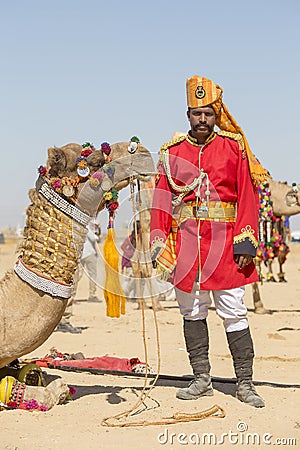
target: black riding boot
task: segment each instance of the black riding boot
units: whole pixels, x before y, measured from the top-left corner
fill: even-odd
[[[209,343],[208,331],[206,319],[202,320],[183,320],[183,327],[185,340],[190,362],[195,378],[186,388],[179,389],[176,394],[176,398],[187,400],[196,399],[202,396],[212,396],[213,392],[210,374],[210,365],[208,357]]]
[[[264,407],[265,404],[262,398],[258,395],[252,382],[254,353],[253,344],[249,328],[245,329],[226,333],[229,346],[233,360],[234,368],[237,380],[237,391],[236,395],[239,400],[255,407]]]

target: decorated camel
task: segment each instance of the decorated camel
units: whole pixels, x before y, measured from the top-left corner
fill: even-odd
[[[144,180],[155,171],[152,159],[148,150],[140,144],[138,139],[133,139],[129,142],[120,142],[110,146],[106,143],[101,145],[101,150],[97,150],[89,144],[82,146],[78,144],[69,144],[59,148],[49,148],[47,164],[40,167],[35,189],[31,189],[29,193],[31,203],[27,210],[27,218],[19,257],[13,270],[8,271],[0,283],[0,369],[14,360],[33,351],[46,341],[60,321],[68,300],[73,291],[72,279],[81,255],[89,221],[106,205],[105,195],[113,189],[119,190],[137,178]]]
[[[299,187],[295,184],[288,186],[287,183],[279,182],[272,179],[266,183],[258,187],[260,202],[259,238],[260,244],[257,253],[256,262],[259,275],[262,281],[263,277],[261,266],[263,260],[268,268],[267,281],[276,281],[273,274],[272,267],[274,258],[278,258],[279,268],[279,274],[278,272],[279,281],[286,281],[284,276],[283,267],[289,249],[286,243],[285,222],[288,217],[300,213],[300,204],[298,194]],[[261,300],[258,283],[252,283],[253,293],[254,311],[259,314],[269,313],[270,311],[265,309]]]

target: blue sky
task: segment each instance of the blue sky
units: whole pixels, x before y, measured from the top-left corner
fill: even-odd
[[[0,227],[22,224],[24,210],[28,203],[27,190],[34,185],[37,167],[45,162],[48,147],[73,142],[83,143],[90,140],[96,147],[103,141],[113,142],[129,140],[132,135],[138,135],[145,146],[156,155],[162,143],[169,140],[175,131],[187,131],[185,88],[185,78],[198,74],[212,79],[223,87],[224,101],[232,114],[245,131],[252,150],[277,181],[299,182],[298,118],[299,114],[299,37],[300,2],[296,0],[235,1],[189,2],[176,0],[128,1],[65,0],[42,1],[0,0],[1,71],[0,76],[1,167]],[[291,220],[295,227],[300,228],[300,217]],[[120,218],[126,218],[126,208],[120,214]]]

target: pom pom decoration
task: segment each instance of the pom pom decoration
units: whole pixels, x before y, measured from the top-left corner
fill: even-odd
[[[110,203],[109,207],[109,211],[116,211],[119,206],[119,203],[117,202],[114,202]]]
[[[43,404],[39,404],[35,399],[30,399],[32,400],[21,402],[18,406],[18,403],[14,401],[9,401],[7,404],[8,409],[18,409],[30,411],[38,411],[45,412],[48,410],[47,406]]]
[[[58,179],[53,183],[53,187],[55,190],[59,190],[61,185],[61,181],[62,180]]]
[[[81,153],[82,157],[88,157],[91,153],[92,155],[92,150],[90,149],[85,149],[87,150],[83,150]]]
[[[90,172],[90,170],[87,164],[87,162],[86,158],[81,156],[82,157],[77,158],[76,162],[77,168],[77,172],[80,177],[85,178],[89,176]]]
[[[111,178],[112,178],[114,174],[115,168],[113,166],[109,167],[106,171],[106,172],[110,179]]]
[[[140,142],[139,138],[137,136],[133,136],[130,140],[128,148],[128,152],[131,154],[134,154],[136,151]]]
[[[93,187],[98,187],[102,181],[104,177],[104,174],[101,172],[96,172],[91,176],[90,181],[90,185]]]
[[[140,139],[136,136],[134,136],[129,140],[132,142],[140,143]]]
[[[83,144],[82,143],[82,147],[84,150],[82,151],[86,151],[87,150],[91,152],[89,154],[96,150],[96,149],[93,144],[89,143],[91,142],[87,142]]]
[[[108,156],[111,152],[111,148],[109,143],[105,142],[104,141],[101,145],[101,149],[104,154]]]
[[[46,167],[41,165],[40,167],[39,165],[38,172],[39,174],[43,176],[45,176],[47,174],[47,170]]]
[[[71,396],[75,395],[77,391],[75,390],[77,389],[72,386],[69,386],[69,391]]]

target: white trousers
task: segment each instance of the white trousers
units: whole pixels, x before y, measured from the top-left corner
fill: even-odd
[[[199,290],[198,283],[195,282],[191,293],[180,290],[175,287],[176,297],[181,313],[185,319],[192,320],[202,320],[206,318],[208,314],[208,310],[212,302],[212,298],[213,298],[217,314],[223,320],[223,324],[226,332],[239,331],[248,327],[247,313],[247,309],[243,301],[245,290],[245,286],[226,290],[214,290],[210,291],[204,290]]]

